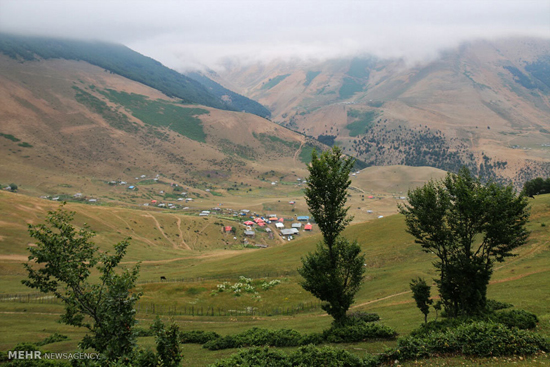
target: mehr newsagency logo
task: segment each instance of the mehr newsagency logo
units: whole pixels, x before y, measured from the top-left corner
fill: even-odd
[[[47,353],[39,351],[8,351],[8,359],[10,360],[14,359],[17,360],[40,359],[99,359],[100,353],[85,353],[81,352],[69,353]]]

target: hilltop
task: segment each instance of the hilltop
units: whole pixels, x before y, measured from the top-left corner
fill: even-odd
[[[81,60],[104,69],[110,73],[116,74],[158,90],[167,96],[176,98],[187,104],[201,104],[209,107],[253,113],[263,117],[269,117],[269,111],[258,103],[230,91],[223,91],[211,90],[216,83],[205,78],[201,81],[209,84],[206,86],[197,81],[166,67],[159,62],[153,59],[140,54],[123,45],[97,41],[89,41],[15,35],[7,34],[0,34],[0,52],[14,59],[22,61],[33,61],[55,59],[60,59],[80,61]]]
[[[389,165],[430,166],[454,172],[464,165],[485,178],[493,178],[521,186],[526,179],[550,174],[548,152],[550,140],[550,73],[550,40],[517,38],[494,41],[473,41],[441,53],[435,60],[410,66],[402,60],[382,59],[371,56],[313,62],[287,62],[277,61],[247,65],[237,63],[229,64],[226,69],[218,71],[218,81],[269,107],[273,113],[273,121],[329,144],[339,144],[349,153],[364,161],[369,165]]]
[[[0,54],[0,95],[3,102],[0,108],[0,153],[2,157],[2,184],[17,183],[22,192],[37,196],[81,193],[89,197],[97,196],[135,203],[138,199],[148,201],[161,191],[172,194],[175,184],[185,189],[180,191],[213,198],[216,192],[243,195],[248,192],[281,188],[285,195],[297,190],[284,185],[272,186],[270,180],[295,182],[296,178],[305,176],[305,163],[313,147],[323,148],[322,144],[258,116],[242,112],[222,110],[200,105],[183,104],[181,100],[171,98],[157,90],[110,72],[84,61],[53,59],[20,62]],[[128,183],[120,190],[116,190],[121,181]],[[136,190],[128,190],[128,186],[135,186]],[[116,186],[108,186],[112,180]]]

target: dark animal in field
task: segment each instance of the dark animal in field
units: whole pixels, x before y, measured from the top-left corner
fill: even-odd
[[[529,195],[529,198],[535,199],[533,195]]]
[[[161,276],[160,279],[162,281],[166,281],[167,280],[165,276]]]

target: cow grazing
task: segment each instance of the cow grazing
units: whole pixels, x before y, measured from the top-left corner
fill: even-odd
[[[167,280],[165,276],[161,276],[160,279],[162,281],[166,281]]]

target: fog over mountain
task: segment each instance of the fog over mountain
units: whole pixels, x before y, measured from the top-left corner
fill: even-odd
[[[513,36],[550,37],[550,4],[547,0],[497,1],[435,1],[376,0],[364,1],[253,1],[247,0],[213,1],[61,1],[0,0],[0,31],[17,33],[103,40],[122,43],[177,70],[199,67],[219,68],[227,59],[242,62],[266,61],[276,58],[324,59],[370,53],[380,57],[402,57],[411,62],[434,58],[442,49],[455,46],[463,41],[478,38],[490,39]]]

